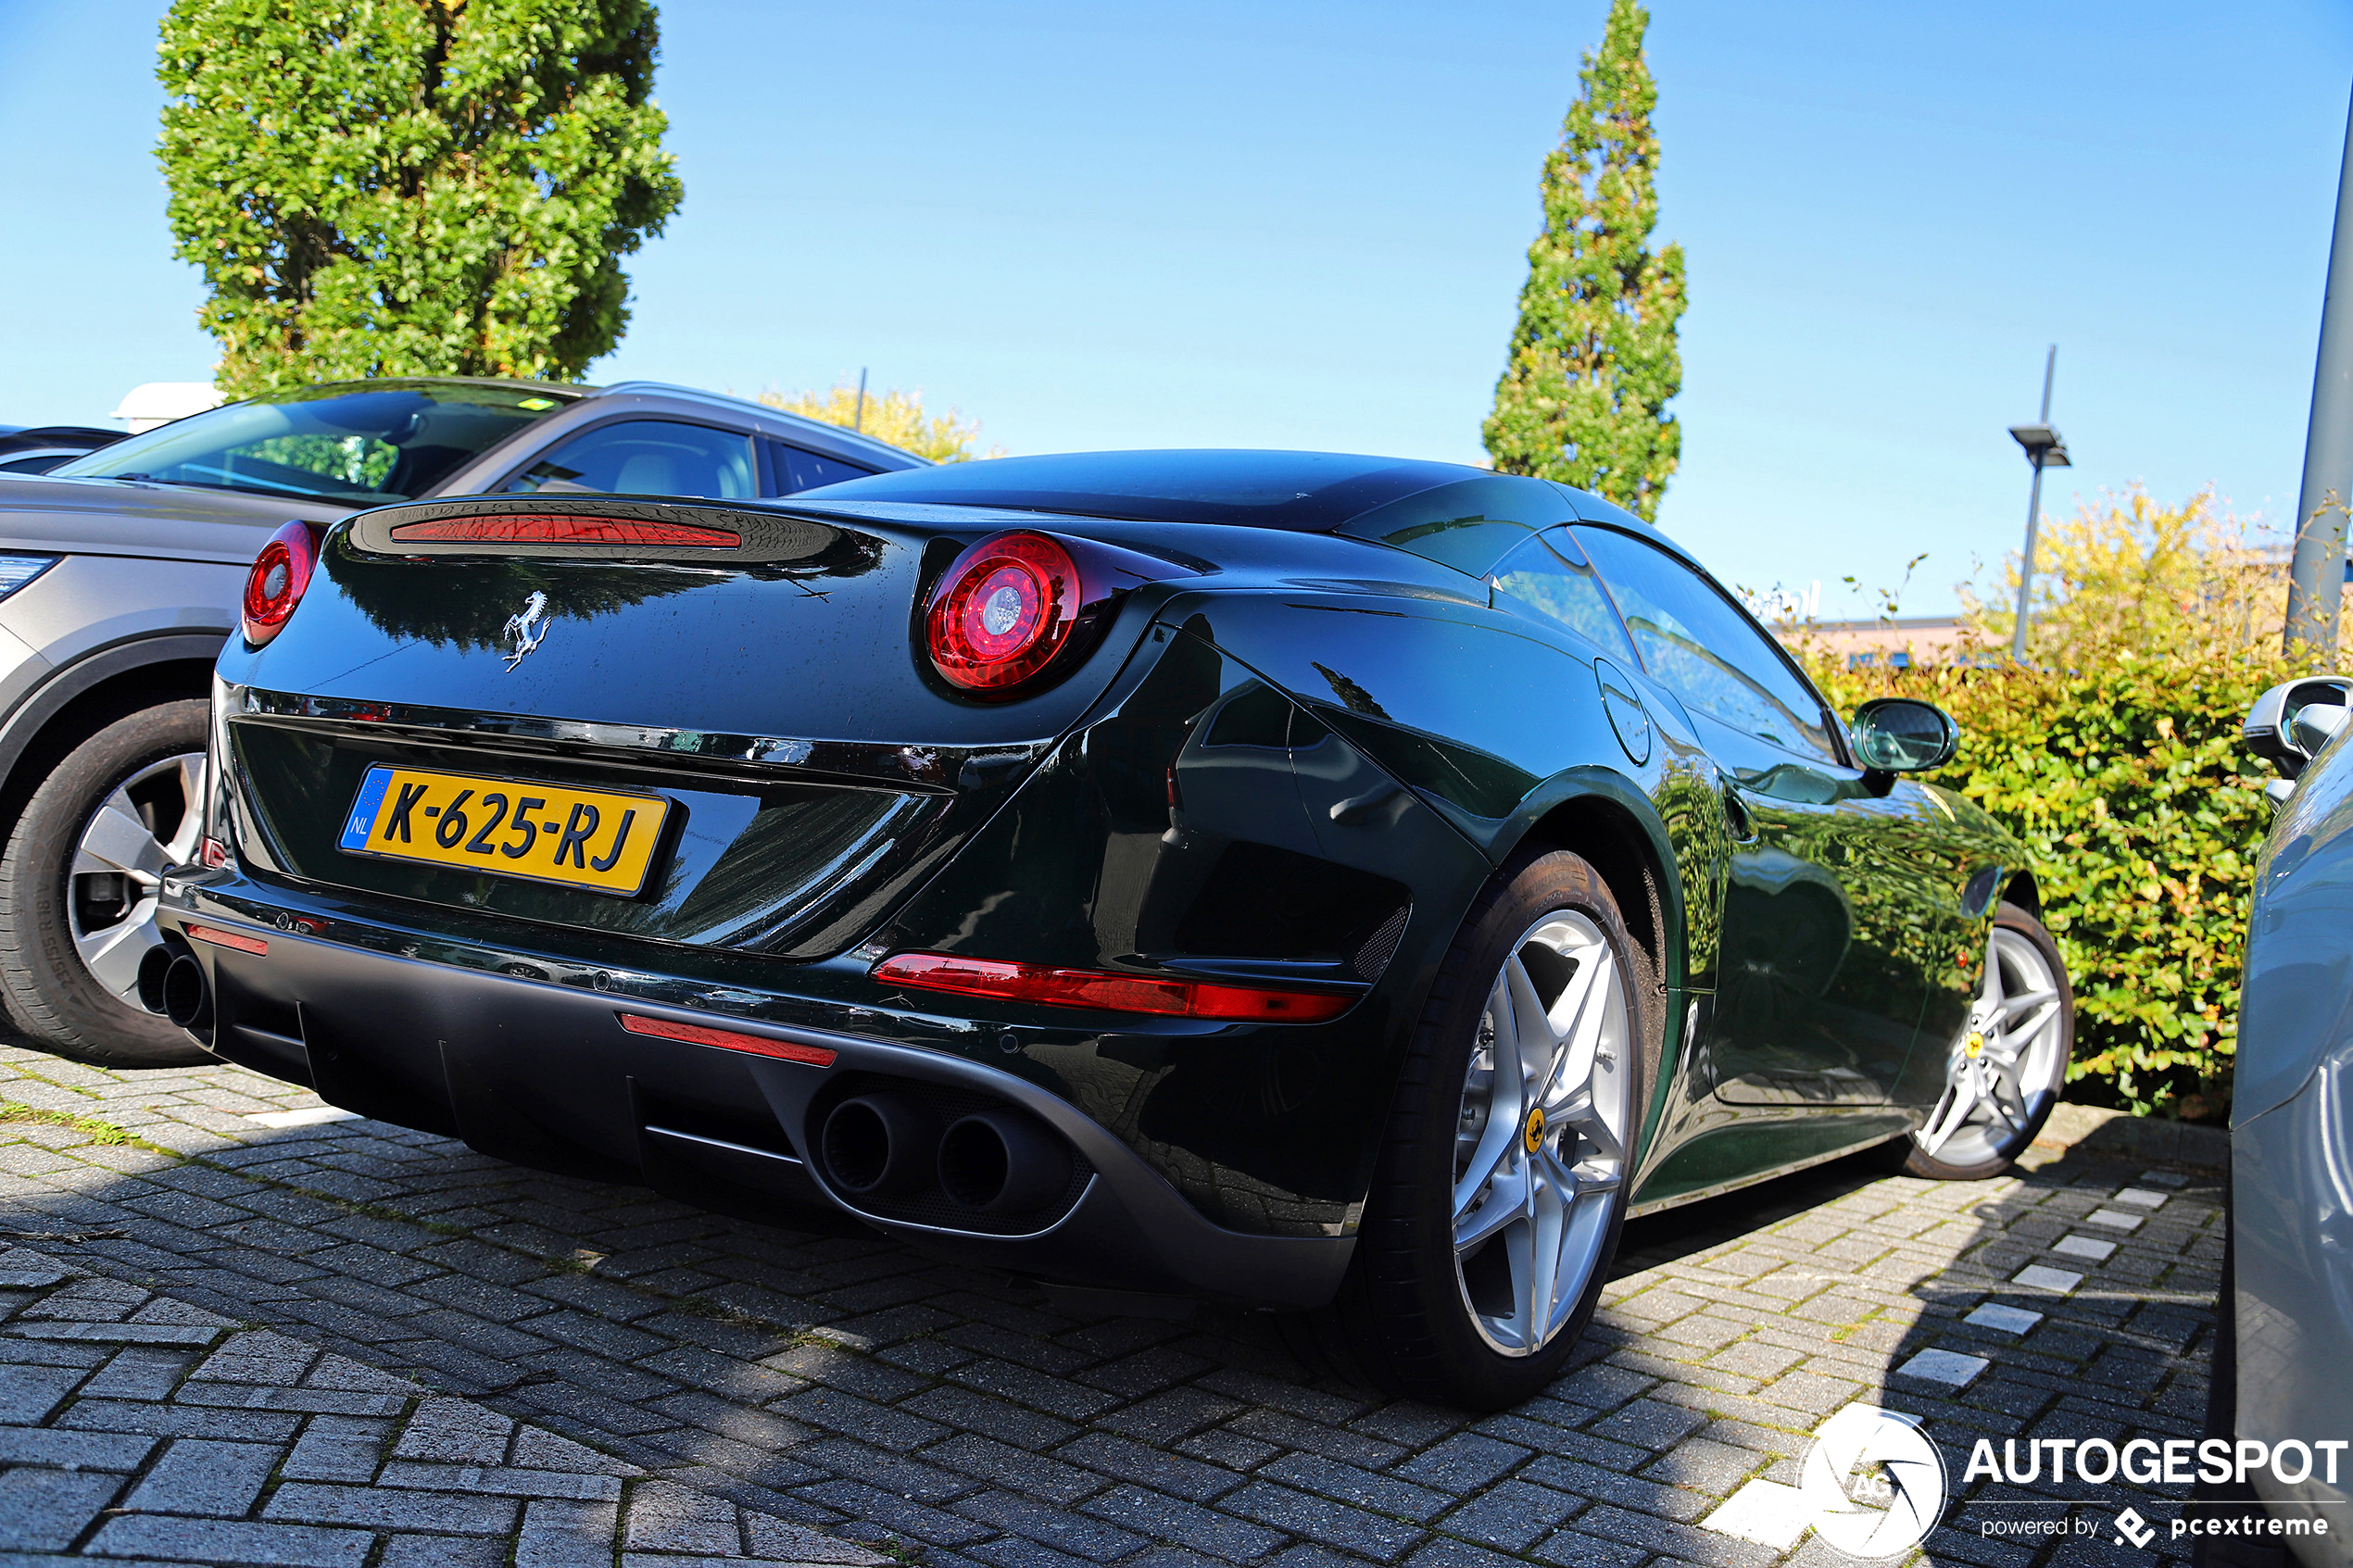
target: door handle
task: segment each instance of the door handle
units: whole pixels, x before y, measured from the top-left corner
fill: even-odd
[[[1393,783],[1384,783],[1359,796],[1335,803],[1328,809],[1328,817],[1334,823],[1344,826],[1353,826],[1365,824],[1403,795],[1403,790]]]

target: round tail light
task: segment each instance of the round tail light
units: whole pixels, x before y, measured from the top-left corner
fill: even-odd
[[[1078,568],[1065,546],[1043,533],[1014,532],[990,537],[968,548],[952,563],[931,597],[926,616],[928,649],[934,666],[948,682],[975,695],[1008,696],[1043,670],[1069,642],[1082,606]]]
[[[257,648],[271,640],[288,621],[307,588],[316,563],[320,532],[312,524],[291,520],[277,530],[255,558],[243,595],[242,627],[247,644]]]

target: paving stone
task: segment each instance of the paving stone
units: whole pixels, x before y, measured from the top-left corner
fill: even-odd
[[[618,1503],[541,1500],[529,1503],[515,1549],[514,1568],[612,1568],[619,1527]]]
[[[33,1468],[16,1468],[0,1474],[0,1551],[63,1551],[110,1500],[122,1483],[120,1475]]]
[[[394,1453],[395,1458],[453,1463],[497,1464],[503,1461],[514,1427],[513,1421],[465,1399],[429,1399],[422,1401],[406,1425]]]
[[[1104,1488],[1110,1484],[1101,1474],[973,1433],[963,1433],[922,1451],[924,1460],[1059,1504],[1068,1504]]]
[[[931,1502],[943,1501],[975,1490],[975,1483],[969,1476],[919,1461],[893,1452],[879,1450],[844,1440],[831,1439],[804,1446],[795,1450],[793,1458],[823,1467],[845,1478],[861,1481],[907,1499]]]
[[[1038,1543],[1092,1561],[1109,1561],[1126,1556],[1148,1544],[1144,1537],[1106,1522],[1002,1492],[987,1492],[954,1504],[957,1512]]]
[[[383,1554],[377,1560],[377,1568],[508,1568],[512,1544],[505,1537],[469,1537],[434,1535],[405,1535],[389,1537]]]
[[[1387,1562],[1393,1562],[1424,1537],[1423,1531],[1355,1507],[1258,1480],[1220,1502],[1222,1509],[1316,1541]]]
[[[1441,1528],[1452,1534],[1515,1552],[1522,1551],[1586,1506],[1583,1499],[1514,1479],[1490,1488],[1443,1519]]]
[[[1208,1502],[1239,1486],[1246,1477],[1224,1467],[1199,1461],[1108,1433],[1094,1431],[1057,1450],[1057,1458],[1087,1466],[1104,1474],[1197,1502]]]
[[[286,1480],[364,1483],[375,1477],[392,1423],[383,1420],[370,1420],[336,1415],[320,1415],[308,1424],[280,1470]]]
[[[99,1531],[90,1549],[101,1556],[186,1559],[239,1568],[359,1568],[369,1555],[374,1538],[369,1532],[287,1524],[187,1519],[149,1515],[129,1515],[109,1520]]]
[[[472,1535],[505,1535],[514,1530],[519,1504],[512,1499],[469,1495],[453,1491],[405,1491],[387,1486],[344,1486],[289,1481],[276,1488],[263,1512],[265,1519],[307,1524],[352,1525],[376,1529]]]
[[[85,1377],[81,1368],[9,1365],[0,1365],[0,1422],[29,1426],[43,1422]]]
[[[81,1432],[54,1427],[0,1426],[0,1465],[38,1465],[61,1469],[125,1472],[137,1470],[157,1445],[158,1439],[138,1435]]]
[[[280,1443],[292,1439],[302,1419],[288,1413],[215,1410],[181,1405],[110,1400],[80,1400],[59,1417],[59,1425],[89,1431],[133,1433],[155,1436],[188,1436],[258,1443]]]
[[[1083,1511],[1143,1536],[1189,1548],[1227,1562],[1251,1562],[1269,1552],[1285,1541],[1281,1534],[1211,1510],[1132,1486],[1123,1486],[1081,1505]]]
[[[1466,1433],[1452,1436],[1396,1467],[1395,1473],[1409,1480],[1458,1497],[1500,1476],[1530,1457],[1527,1449],[1477,1434]]]
[[[277,1466],[283,1451],[274,1445],[241,1443],[182,1437],[171,1443],[125,1501],[134,1511],[234,1518],[246,1513]]]
[[[1389,1476],[1380,1475],[1315,1455],[1291,1454],[1266,1464],[1256,1475],[1326,1498],[1425,1524],[1453,1504],[1453,1496]]]

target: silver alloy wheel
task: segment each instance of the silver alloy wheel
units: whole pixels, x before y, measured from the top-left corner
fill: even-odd
[[[1521,936],[1493,984],[1466,1072],[1456,1138],[1452,1212],[1457,1280],[1473,1324],[1490,1348],[1510,1357],[1539,1351],[1566,1326],[1599,1263],[1625,1173],[1631,1092],[1628,1000],[1623,972],[1600,926],[1581,913],[1564,909],[1546,915]]]
[[[1981,991],[1950,1053],[1947,1085],[1934,1110],[1915,1136],[1921,1153],[1949,1164],[1974,1165],[2015,1152],[2019,1140],[2059,1089],[2067,1058],[2057,979],[2044,952],[2025,935],[1997,925],[1991,929]]]
[[[82,827],[68,876],[66,912],[70,938],[85,968],[107,992],[136,1008],[139,962],[161,939],[154,920],[164,867],[193,861],[201,827],[205,755],[198,751],[168,758],[146,766],[120,783]]]

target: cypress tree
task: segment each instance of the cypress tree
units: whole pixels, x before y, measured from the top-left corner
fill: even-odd
[[[223,346],[216,378],[232,396],[323,380],[413,373],[573,379],[616,343],[627,320],[627,282],[619,259],[661,228],[684,194],[661,139],[667,119],[650,99],[658,31],[651,0],[174,0],[162,23],[158,76],[169,95],[159,150],[177,256],[200,267],[211,293],[199,320]]]
[[[1579,94],[1566,116],[1560,144],[1545,159],[1541,185],[1545,226],[1529,250],[1529,270],[1508,360],[1482,435],[1497,470],[1550,478],[1585,488],[1652,521],[1680,454],[1680,426],[1664,407],[1681,388],[1676,328],[1686,305],[1684,259],[1680,246],[1648,247],[1657,213],[1654,184],[1659,147],[1649,120],[1657,94],[1641,48],[1649,15],[1635,0],[1613,0],[1601,49],[1584,56]]]

